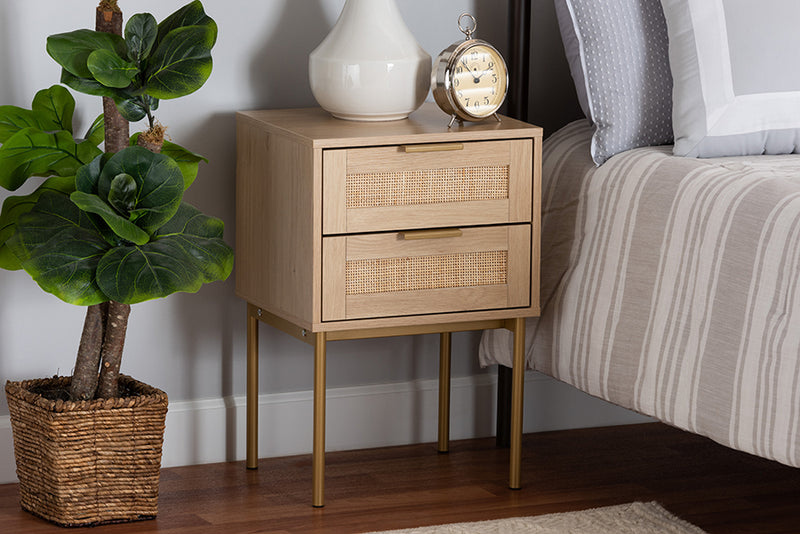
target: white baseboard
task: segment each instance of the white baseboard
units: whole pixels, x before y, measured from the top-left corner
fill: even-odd
[[[326,450],[333,451],[436,441],[438,424],[438,380],[422,380],[410,382],[329,389],[327,393],[326,416]],[[168,411],[162,462],[163,467],[243,460],[245,456],[245,397],[237,396],[218,399],[172,402]],[[588,396],[571,387],[539,374],[526,373],[524,432],[530,432],[644,422],[650,419]],[[313,396],[311,391],[261,395],[259,402],[259,457],[273,457],[311,453]],[[453,379],[451,383],[451,440],[490,436],[495,434],[496,374],[487,374]],[[0,483],[16,482],[10,422],[8,415],[0,418]]]
[[[15,462],[14,458],[12,433],[9,415],[0,416],[0,483],[16,482]]]

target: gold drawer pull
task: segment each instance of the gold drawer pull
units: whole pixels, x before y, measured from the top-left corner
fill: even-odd
[[[440,143],[436,144],[402,145],[403,152],[410,153],[418,153],[431,152],[448,151],[463,150],[464,146],[463,143]]]
[[[462,236],[462,231],[458,228],[444,228],[440,229],[431,229],[399,232],[401,239],[406,240],[432,239],[456,237]]]

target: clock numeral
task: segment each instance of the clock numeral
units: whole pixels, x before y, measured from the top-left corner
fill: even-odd
[[[485,105],[489,105],[490,103],[490,101],[488,97],[484,97],[484,103]]]
[[[494,67],[494,62],[491,62],[491,60],[488,64],[488,70],[492,70]]]
[[[497,75],[493,73],[492,76],[492,83],[497,83],[498,81]]]

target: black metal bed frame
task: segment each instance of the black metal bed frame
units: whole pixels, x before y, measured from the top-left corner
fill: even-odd
[[[509,45],[508,52],[509,88],[506,103],[506,115],[524,121],[528,121],[528,107],[531,30],[531,0],[509,0],[508,13],[508,25]],[[496,445],[500,447],[508,447],[510,443],[511,397],[512,389],[511,385],[512,369],[498,364],[497,409],[496,432]]]

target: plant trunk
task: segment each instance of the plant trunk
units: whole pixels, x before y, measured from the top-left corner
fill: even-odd
[[[98,383],[98,376],[101,354],[103,334],[105,329],[105,325],[108,303],[88,306],[76,363],[70,386],[70,398],[75,401],[90,400],[94,398]]]
[[[85,400],[94,398],[95,392],[99,393],[98,382],[98,368],[103,352],[104,341],[108,336],[106,329],[108,323],[109,307],[107,303],[88,306],[72,380],[70,395],[73,400]],[[129,145],[129,123],[119,114],[113,99],[103,96],[104,125],[105,133],[104,148],[105,152],[117,152]],[[96,22],[95,27],[97,31],[122,35],[123,15],[115,0],[101,0],[96,10]],[[119,374],[121,353],[108,365],[116,365],[116,368],[107,373],[107,380],[114,380],[113,384],[103,385],[103,392],[116,391],[112,396],[116,396],[117,385],[116,378]],[[124,330],[120,347],[124,341]],[[112,338],[119,338],[118,332]],[[127,326],[127,314],[124,322]]]
[[[111,398],[119,396],[118,380],[129,316],[131,308],[129,304],[122,304],[111,300],[108,304],[108,312],[102,351],[102,359],[100,367],[99,380],[97,391],[97,398]]]
[[[102,97],[103,103],[105,134],[105,152],[117,152],[129,145],[129,123],[120,114],[113,100],[108,97]],[[96,31],[122,35],[123,14],[117,5],[117,1],[102,0],[96,10]]]

